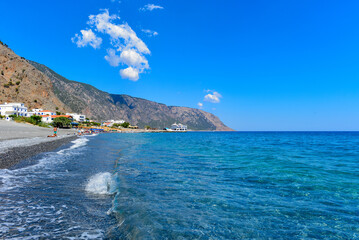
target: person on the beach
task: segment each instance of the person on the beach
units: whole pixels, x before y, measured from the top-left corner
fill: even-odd
[[[81,129],[78,129],[78,134],[80,137],[81,133]]]
[[[54,131],[54,135],[52,136],[57,137],[57,128],[55,126],[53,130]]]

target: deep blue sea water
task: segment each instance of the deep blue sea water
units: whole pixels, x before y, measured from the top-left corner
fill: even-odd
[[[9,170],[0,170],[0,239],[359,239],[359,132],[238,132],[224,133],[202,132],[182,133],[105,134],[78,139],[61,149],[34,157]]]

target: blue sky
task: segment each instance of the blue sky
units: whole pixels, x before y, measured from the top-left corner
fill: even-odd
[[[221,118],[225,124],[237,130],[359,130],[359,29],[359,1],[252,1],[230,0],[226,1],[124,0],[118,1],[104,0],[50,1],[46,0],[28,1],[2,1],[0,28],[0,40],[6,43],[19,55],[46,65],[69,79],[87,83],[107,92],[136,96],[171,105],[199,108],[198,103],[203,103],[202,109],[213,113]],[[120,34],[118,39],[111,38],[109,25],[125,26],[136,34],[125,41],[126,32]],[[112,18],[103,29],[95,23],[88,24],[91,14],[95,20],[107,11]],[[91,30],[95,38],[82,37],[81,30]],[[109,49],[113,49],[115,55],[110,62],[105,59]],[[142,30],[158,32],[154,37]],[[131,69],[121,76],[120,70]],[[159,7],[151,10],[148,4]],[[140,47],[144,43],[148,51]]]

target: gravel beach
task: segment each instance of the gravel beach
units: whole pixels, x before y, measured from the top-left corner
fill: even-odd
[[[44,128],[21,123],[11,122],[0,120],[0,169],[8,168],[20,162],[20,161],[44,152],[52,151],[77,138],[74,129],[58,129],[58,137],[54,138],[49,138],[46,136],[54,134],[52,128]]]
[[[4,140],[17,139],[31,138],[40,137],[46,137],[53,134],[53,129],[51,128],[45,128],[23,123],[17,123],[13,121],[10,121],[0,120],[0,142]],[[76,131],[73,129],[59,129],[58,132],[58,136],[61,136],[70,134],[74,134]]]

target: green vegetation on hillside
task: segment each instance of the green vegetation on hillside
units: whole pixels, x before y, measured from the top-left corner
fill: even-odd
[[[50,127],[49,124],[45,123],[40,120],[43,119],[39,116],[36,116],[26,117],[14,115],[10,115],[9,117],[10,117],[16,122],[20,122],[27,123],[38,126],[43,127]]]

